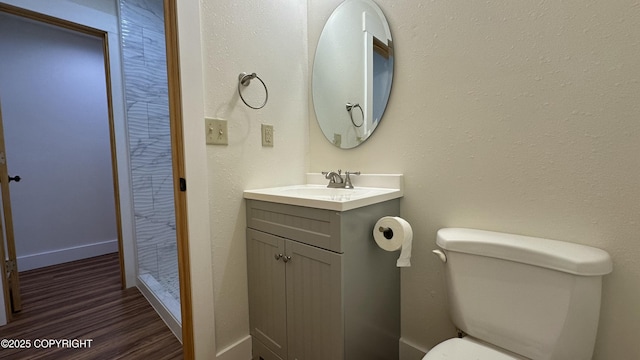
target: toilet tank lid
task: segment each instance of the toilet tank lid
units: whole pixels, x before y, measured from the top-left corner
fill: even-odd
[[[584,245],[554,240],[518,235],[464,228],[443,228],[438,231],[436,245],[448,251],[472,254],[503,259],[542,267],[583,276],[596,276],[608,274],[612,271],[612,262],[609,254],[604,250]]]

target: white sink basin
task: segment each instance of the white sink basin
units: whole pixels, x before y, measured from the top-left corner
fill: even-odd
[[[380,184],[387,187],[358,186],[355,179],[351,179],[354,183],[354,189],[334,188],[329,188],[324,184],[307,184],[251,190],[244,190],[244,198],[248,199],[259,200],[301,206],[332,210],[343,211],[374,204],[380,202],[398,198],[403,196],[402,185],[402,175],[398,175],[400,180],[393,182],[384,182]],[[362,182],[369,184],[376,183],[371,181],[373,179],[367,179]],[[307,176],[308,180],[311,176]]]
[[[277,192],[286,196],[305,197],[339,201],[348,200],[351,198],[362,197],[373,194],[376,189],[366,188],[356,188],[352,189],[336,188],[331,188],[321,185],[306,184],[308,185],[297,185],[286,187],[278,188]]]

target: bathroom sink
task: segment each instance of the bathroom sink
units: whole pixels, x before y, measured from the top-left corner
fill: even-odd
[[[283,187],[274,191],[286,196],[305,197],[327,200],[344,201],[351,199],[351,198],[362,197],[373,194],[376,189],[366,188],[356,188],[352,189],[336,188],[328,188],[327,186],[321,185],[305,184],[307,185],[296,185],[287,187]]]
[[[345,211],[401,197],[403,196],[402,185],[402,175],[396,175],[395,179],[389,179],[390,175],[378,175],[384,177],[384,181],[376,182],[372,177],[377,175],[365,175],[353,180],[354,184],[354,189],[336,188],[330,188],[325,185],[327,181],[313,174],[307,174],[307,181],[312,180],[316,182],[323,182],[323,184],[311,183],[304,184],[244,191],[244,198],[293,205],[332,210]],[[358,179],[361,183],[380,186],[358,186]]]

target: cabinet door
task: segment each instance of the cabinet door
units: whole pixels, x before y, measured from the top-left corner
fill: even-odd
[[[342,255],[286,239],[286,254],[289,258],[286,265],[288,350],[289,360],[340,360],[344,358],[344,334],[342,300],[342,283],[341,279]]]
[[[284,255],[284,239],[247,228],[247,246],[249,303],[251,335],[281,358],[286,359],[287,350],[286,333],[286,301],[285,278],[285,264],[280,255]],[[265,359],[269,357],[265,355]]]

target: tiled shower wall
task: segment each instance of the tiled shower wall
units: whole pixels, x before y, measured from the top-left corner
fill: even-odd
[[[177,306],[174,301],[178,300],[177,311],[172,311],[175,318],[180,319],[176,236],[172,178],[172,167],[164,29],[163,0],[120,0],[120,16],[127,116],[134,204],[136,238],[138,262],[138,274],[170,311]],[[151,276],[155,281],[147,281]]]

